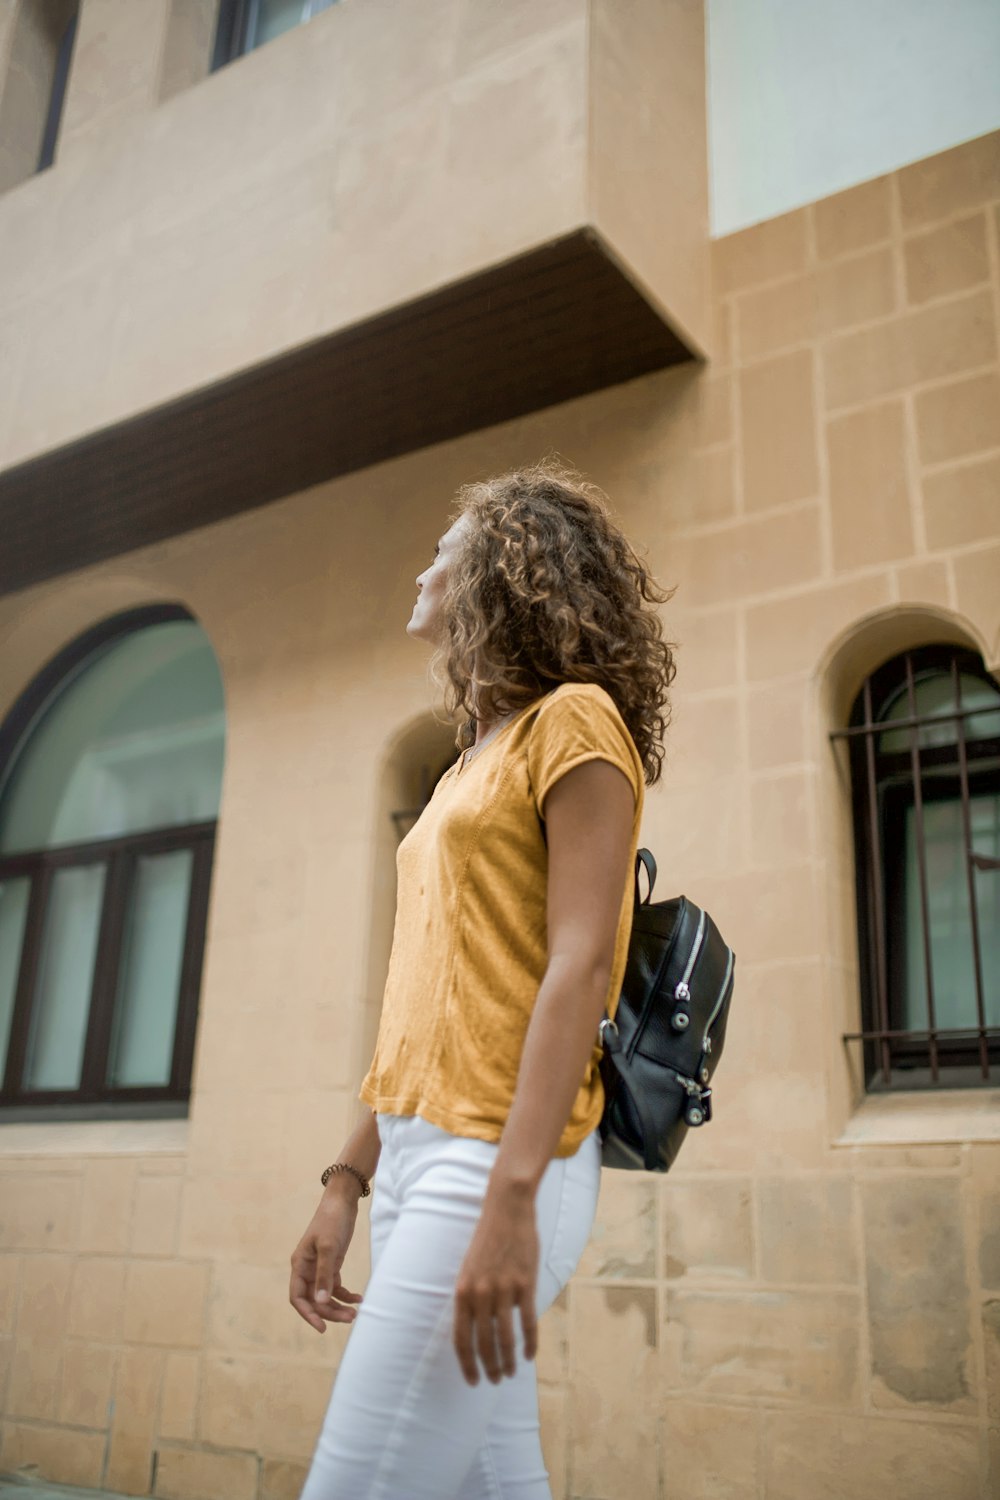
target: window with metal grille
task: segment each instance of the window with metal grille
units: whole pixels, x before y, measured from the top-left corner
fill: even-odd
[[[869,1090],[996,1083],[1000,1049],[1000,687],[974,652],[948,646],[928,646],[896,656],[870,675],[856,698],[848,725],[831,736],[848,744],[853,802],[863,1026],[844,1040],[862,1044]]]
[[[331,6],[337,0],[220,0],[212,65],[213,71],[242,55],[274,39],[283,33],[306,22]]]
[[[0,728],[0,1118],[54,1119],[183,1114],[187,1111],[224,746],[223,686],[214,652],[201,627],[180,606],[160,605],[118,614],[71,644],[33,680]]]

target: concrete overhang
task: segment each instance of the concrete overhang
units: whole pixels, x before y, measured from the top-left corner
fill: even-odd
[[[202,81],[120,132],[78,142],[52,170],[0,198],[0,238],[18,368],[0,472],[0,591],[7,592],[283,497],[333,477],[710,352],[702,7],[659,0],[558,0],[500,8],[491,18],[475,0],[426,0],[419,8],[361,0],[343,5]],[[248,165],[262,117],[268,126],[272,152]],[[251,137],[238,157],[231,144],[240,131]],[[72,298],[72,342],[62,325]]]

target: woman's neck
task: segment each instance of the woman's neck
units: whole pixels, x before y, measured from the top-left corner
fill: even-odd
[[[475,748],[487,738],[498,728],[514,716],[516,709],[506,714],[500,715],[493,713],[484,718],[474,718],[474,737],[471,748]]]
[[[493,733],[511,715],[476,720],[475,736],[473,742],[473,748],[475,748]]]

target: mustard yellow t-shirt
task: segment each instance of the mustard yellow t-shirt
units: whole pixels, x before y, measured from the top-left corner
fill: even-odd
[[[633,873],[643,805],[643,767],[636,746],[610,694],[595,684],[564,683],[525,707],[465,764],[449,767],[397,852],[398,889],[394,934],[375,1055],[359,1096],[377,1112],[421,1117],[454,1134],[499,1141],[513,1100],[526,1029],[547,964],[547,853],[539,810],[549,789],[568,769],[591,759],[605,759],[625,772],[636,794],[628,869],[605,1005],[613,1016],[624,974],[633,911]],[[594,1048],[556,1154],[569,1157],[599,1122],[604,1106],[599,1070],[600,1046],[595,1036]]]

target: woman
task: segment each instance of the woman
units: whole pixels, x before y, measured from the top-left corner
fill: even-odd
[[[631,925],[633,872],[645,787],[659,778],[673,657],[651,603],[665,601],[594,490],[569,470],[546,464],[461,489],[456,514],[422,575],[407,633],[433,643],[445,670],[447,711],[472,714],[457,738],[464,754],[440,779],[419,819],[399,847],[396,923],[375,1057],[360,1092],[369,1110],[333,1165],[319,1208],[292,1256],[290,1303],[320,1333],[328,1322],[354,1322],[301,1500],[551,1500],[540,1444],[535,1366],[538,1320],[574,1271],[593,1224],[600,1174],[599,1020],[617,1004]],[[358,1203],[379,1164],[371,1217],[372,1272],[364,1301],[340,1281]]]

